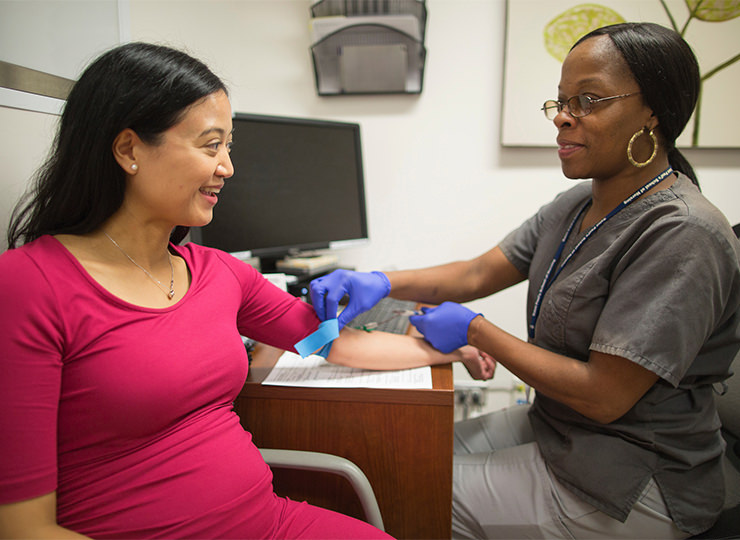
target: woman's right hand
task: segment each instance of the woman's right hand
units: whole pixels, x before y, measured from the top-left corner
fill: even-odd
[[[476,380],[489,380],[494,376],[495,370],[497,364],[495,359],[490,355],[483,351],[471,346],[467,345],[460,349],[462,356],[462,362],[468,371],[471,377]]]
[[[390,282],[384,274],[378,271],[367,273],[344,270],[335,270],[329,274],[313,280],[310,284],[311,300],[317,315],[321,321],[337,317],[339,302],[345,295],[349,295],[349,303],[338,317],[338,321],[340,330],[357,315],[370,309],[390,293],[391,287]]]

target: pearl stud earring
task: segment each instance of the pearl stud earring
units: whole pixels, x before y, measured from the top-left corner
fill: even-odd
[[[137,171],[138,169],[138,165],[136,163],[132,163],[130,167],[132,171]]]

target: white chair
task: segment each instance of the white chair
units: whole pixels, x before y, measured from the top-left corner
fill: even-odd
[[[345,478],[351,485],[358,497],[366,517],[366,521],[382,531],[385,530],[379,507],[373,490],[367,477],[357,465],[347,459],[334,455],[323,453],[295,450],[273,449],[259,449],[263,457],[271,468],[283,468],[332,473]]]

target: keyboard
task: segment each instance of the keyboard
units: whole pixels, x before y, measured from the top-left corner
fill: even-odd
[[[413,301],[407,301],[390,298],[385,298],[368,311],[360,314],[346,325],[353,328],[361,328],[365,325],[372,323],[377,323],[377,327],[372,329],[375,330],[398,334],[405,334],[409,324],[407,315],[396,315],[395,310],[413,310],[417,309],[417,302]]]

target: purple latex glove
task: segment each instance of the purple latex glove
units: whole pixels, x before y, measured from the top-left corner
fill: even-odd
[[[339,302],[345,295],[349,295],[349,302],[338,318],[339,328],[342,328],[359,314],[370,309],[390,293],[391,285],[385,274],[378,272],[365,273],[346,270],[335,270],[329,274],[313,280],[310,284],[311,300],[317,315],[321,321],[337,317]]]
[[[445,302],[434,308],[422,307],[423,314],[409,317],[409,322],[419,330],[433,347],[444,353],[449,353],[468,344],[467,334],[470,323],[474,318],[480,315],[459,304],[451,302]]]

